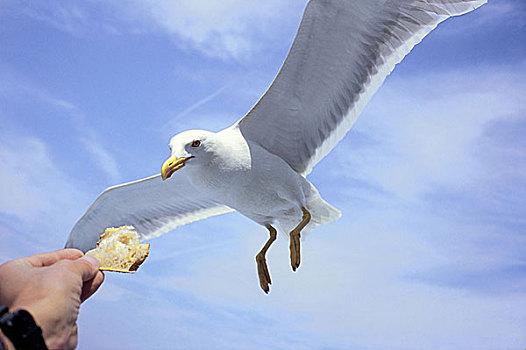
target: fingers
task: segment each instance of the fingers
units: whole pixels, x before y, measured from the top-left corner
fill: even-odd
[[[70,260],[74,260],[78,259],[84,255],[80,250],[76,249],[62,249],[56,251],[47,253],[39,254],[28,257],[23,260],[25,260],[35,267],[43,267],[52,265],[57,262],[65,259]]]
[[[59,269],[64,268],[73,272],[81,277],[83,283],[81,295],[81,301],[83,302],[96,292],[104,280],[104,274],[98,270],[100,265],[98,260],[90,256],[84,256],[80,250],[74,249],[62,249],[53,252],[35,255],[23,259],[35,267],[45,267],[57,264],[53,266]]]
[[[84,283],[82,289],[81,298],[81,302],[83,302],[93,295],[98,289],[103,282],[105,277],[103,273],[104,272],[98,271],[94,278],[85,282]]]
[[[68,268],[76,273],[82,277],[82,281],[84,282],[88,281],[92,279],[96,276],[99,271],[100,264],[98,260],[90,256],[84,256],[76,260],[70,261],[72,262],[68,264]]]

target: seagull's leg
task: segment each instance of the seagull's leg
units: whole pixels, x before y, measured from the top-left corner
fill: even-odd
[[[300,266],[300,246],[301,230],[309,223],[311,219],[311,215],[306,208],[302,207],[303,216],[301,222],[291,231],[290,236],[290,251],[291,265],[294,272]]]
[[[265,255],[267,251],[271,245],[276,239],[277,233],[276,229],[269,224],[267,224],[266,227],[269,231],[270,236],[266,243],[260,251],[256,256],[257,269],[259,278],[260,285],[264,292],[268,294],[269,290],[269,285],[271,284],[271,280],[266,261]]]

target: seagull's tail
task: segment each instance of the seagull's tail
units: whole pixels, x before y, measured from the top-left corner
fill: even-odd
[[[308,183],[310,186],[307,193],[306,200],[306,209],[310,212],[311,216],[312,223],[318,225],[328,223],[336,220],[341,217],[341,211],[322,199],[317,189],[309,181]]]

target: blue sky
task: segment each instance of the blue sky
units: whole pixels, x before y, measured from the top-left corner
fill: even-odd
[[[310,178],[326,199],[344,212],[341,220],[318,228],[304,241],[302,265],[297,273],[290,272],[287,241],[281,238],[267,254],[274,284],[268,296],[259,291],[254,258],[267,236],[264,229],[235,213],[186,226],[152,241],[152,255],[136,275],[109,274],[100,292],[83,306],[80,318],[80,349],[258,349],[523,349],[526,345],[526,110],[526,5],[521,0],[494,0],[477,11],[442,24],[398,66],[340,145],[316,167]],[[73,223],[105,187],[160,172],[160,166],[169,153],[168,140],[174,133],[191,128],[221,129],[241,117],[264,91],[281,65],[301,17],[305,1],[177,1],[105,1],[36,2],[7,0],[0,3],[0,260],[62,247]]]

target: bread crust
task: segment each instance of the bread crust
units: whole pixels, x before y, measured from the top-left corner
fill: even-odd
[[[140,243],[140,237],[133,226],[122,226],[120,227],[112,227],[108,228],[102,233],[95,249],[89,251],[85,254],[97,258],[100,262],[99,270],[104,271],[126,273],[134,273],[149,255],[150,243]]]

